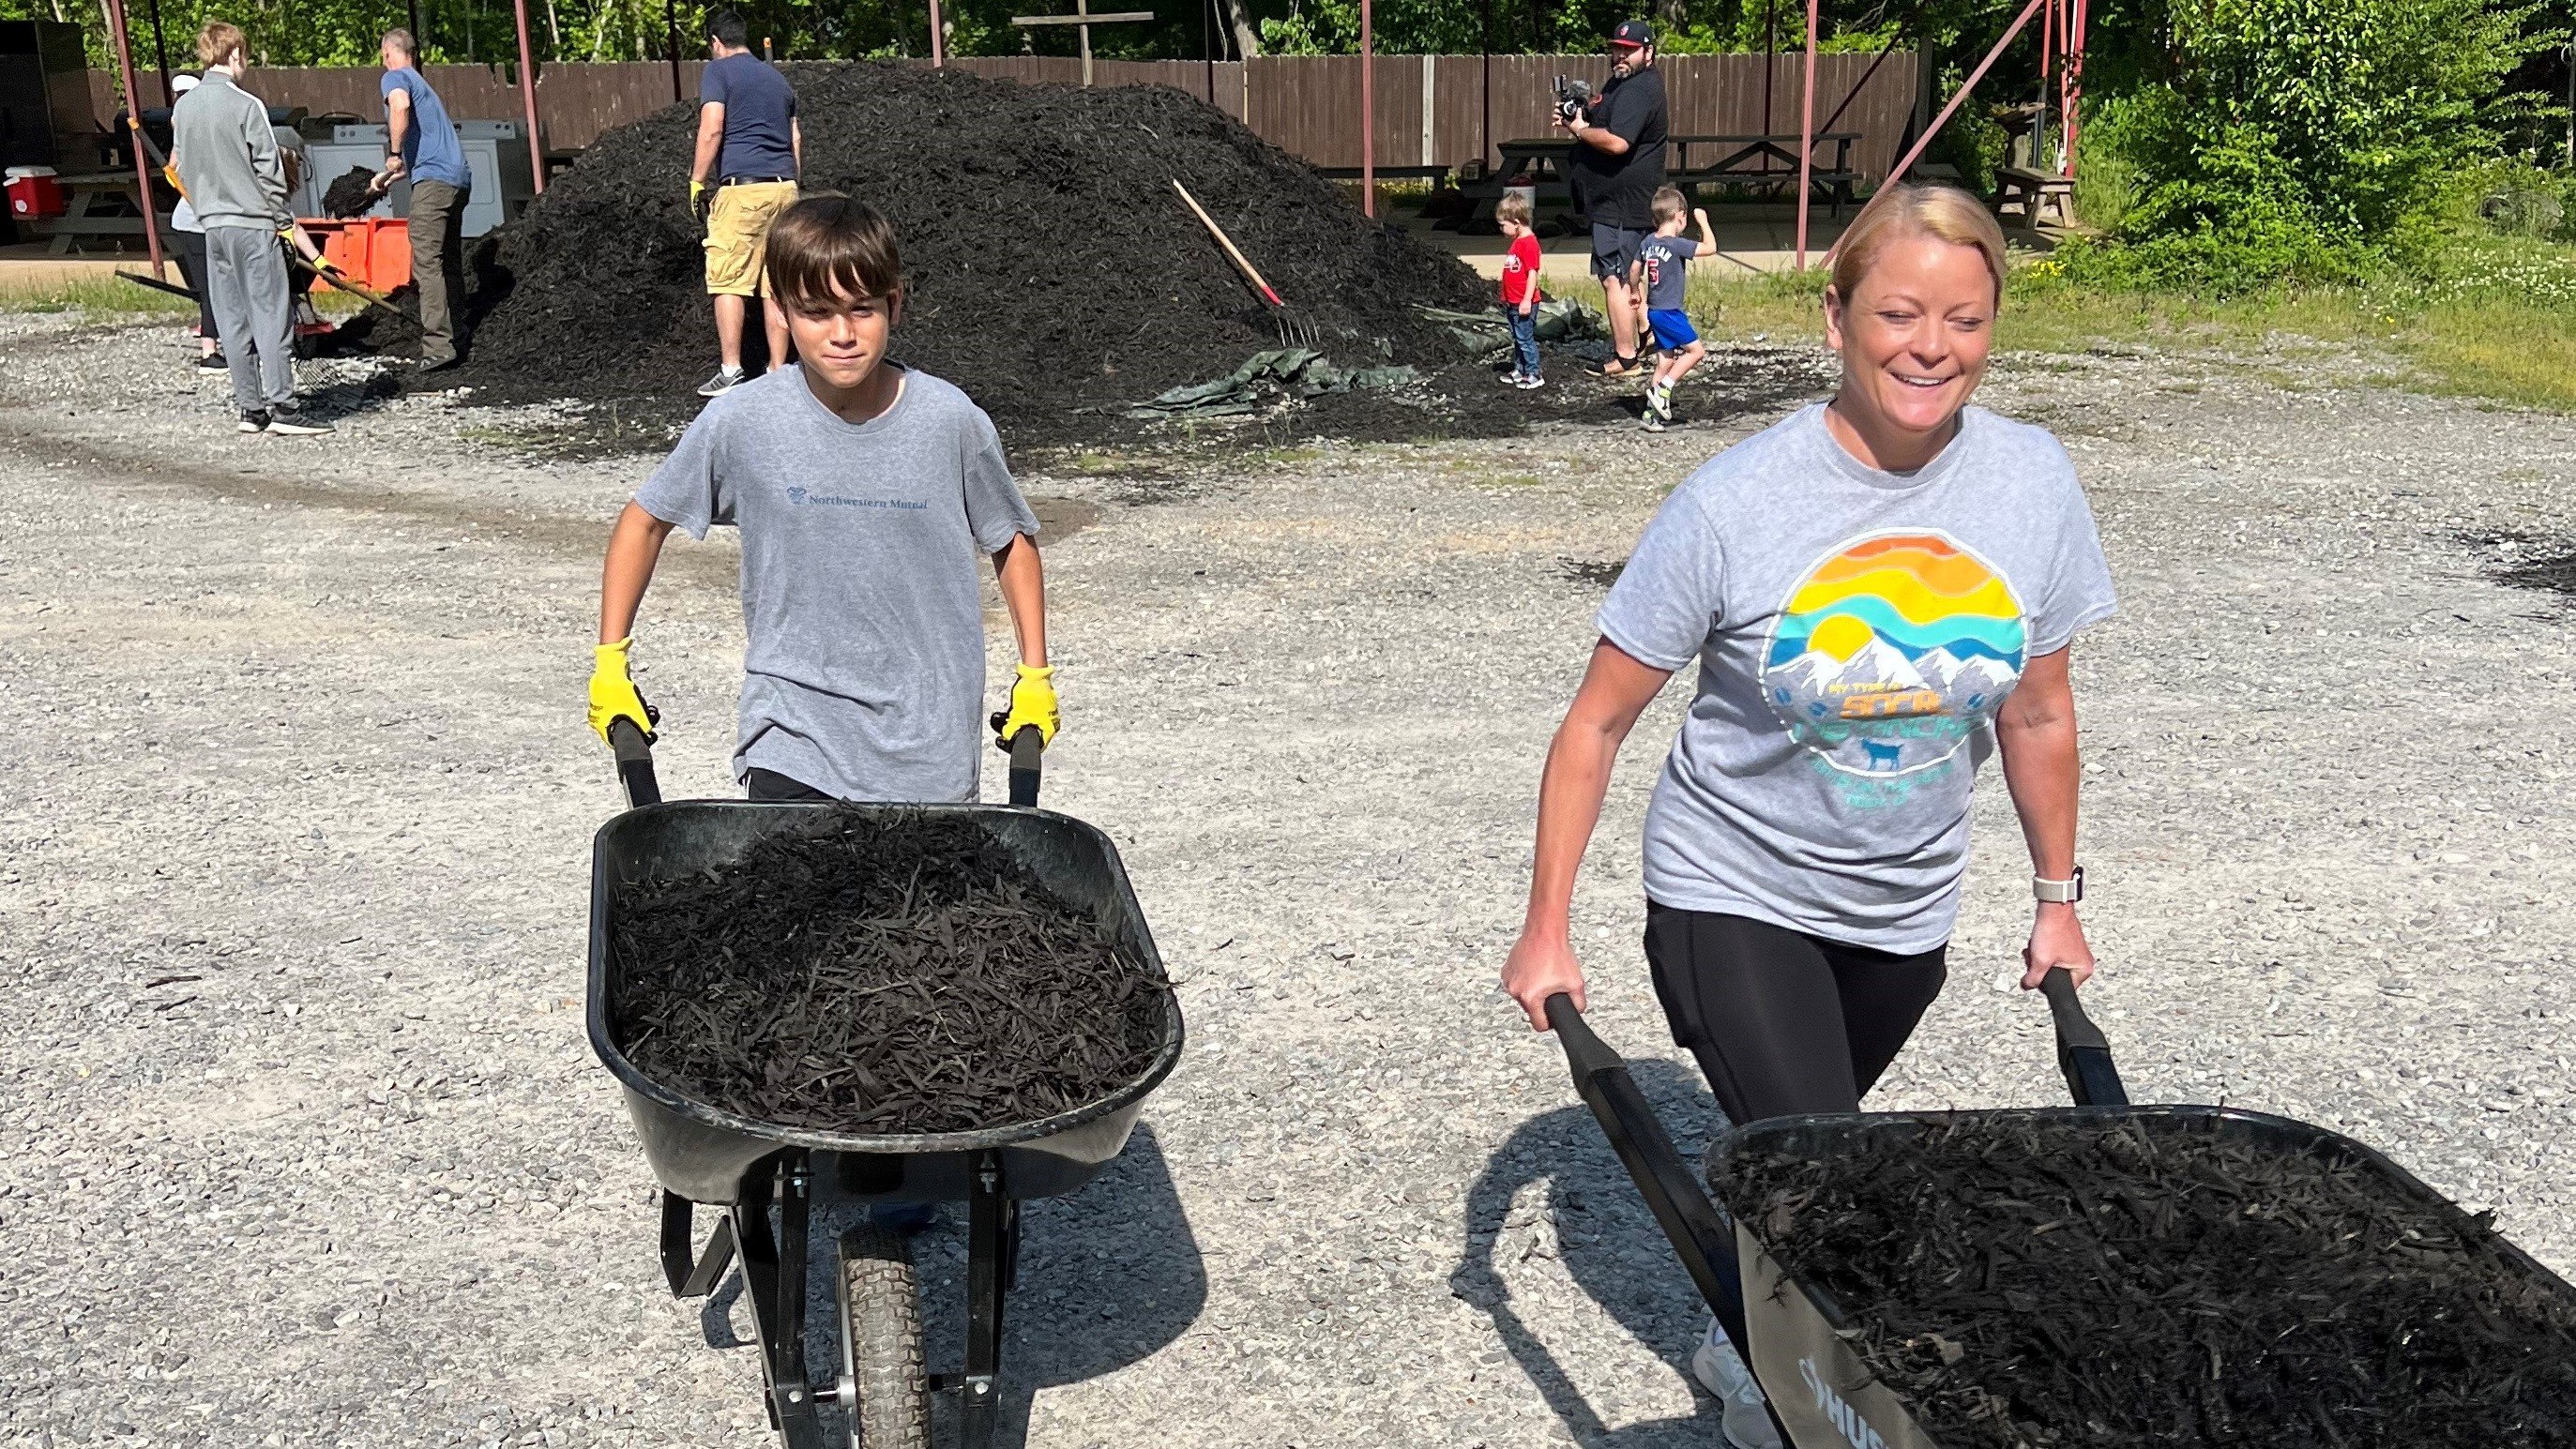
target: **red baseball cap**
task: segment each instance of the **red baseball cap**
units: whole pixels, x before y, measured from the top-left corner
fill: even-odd
[[[1647,47],[1653,44],[1652,32],[1648,24],[1641,20],[1622,21],[1614,30],[1608,43],[1613,47]]]

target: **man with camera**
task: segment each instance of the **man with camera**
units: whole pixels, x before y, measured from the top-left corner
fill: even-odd
[[[1639,248],[1655,229],[1650,200],[1664,179],[1668,114],[1664,81],[1656,71],[1651,29],[1643,20],[1620,22],[1608,42],[1615,62],[1610,80],[1597,97],[1571,96],[1561,99],[1554,124],[1575,142],[1569,168],[1573,202],[1592,224],[1592,273],[1603,285],[1616,357],[1601,368],[1606,375],[1618,376],[1639,371],[1640,303],[1628,279]]]

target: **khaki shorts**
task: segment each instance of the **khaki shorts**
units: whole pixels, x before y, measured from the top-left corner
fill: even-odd
[[[798,199],[798,185],[792,181],[736,184],[716,187],[704,241],[706,290],[710,295],[766,296],[765,261],[768,230],[779,214]]]

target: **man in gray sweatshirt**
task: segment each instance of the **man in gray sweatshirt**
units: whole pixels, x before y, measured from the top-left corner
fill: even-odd
[[[183,189],[204,231],[207,250],[207,290],[225,346],[242,431],[306,435],[330,432],[332,426],[306,414],[296,398],[292,366],[292,304],[279,233],[293,224],[283,163],[264,103],[237,85],[247,67],[244,37],[237,26],[209,20],[196,39],[204,77],[173,109],[173,159]]]

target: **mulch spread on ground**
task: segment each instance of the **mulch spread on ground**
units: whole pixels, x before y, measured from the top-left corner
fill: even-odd
[[[867,1134],[971,1131],[1036,1121],[1101,1100],[1138,1080],[1161,1048],[1171,1007],[1169,985],[1096,920],[1053,895],[973,824],[950,817],[832,812],[814,829],[764,838],[728,867],[626,887],[610,931],[622,972],[611,1005],[613,1039],[649,1079],[744,1117],[778,1125]]]
[[[1733,1164],[1721,1192],[1791,1273],[1827,1292],[1858,1325],[1852,1346],[1946,1449],[2021,1449],[2025,1446],[2261,1445],[2269,1449],[2576,1444],[2576,1300],[2507,1256],[2484,1223],[2408,1200],[2356,1162],[2267,1153],[2198,1132],[1972,1119],[1827,1160],[1760,1152]]]
[[[873,203],[897,226],[910,295],[896,355],[960,385],[1011,431],[1057,424],[1078,408],[1124,409],[1175,386],[1220,377],[1283,338],[1269,313],[1172,189],[1181,179],[1344,366],[1459,361],[1448,333],[1414,308],[1490,306],[1491,287],[1455,258],[1363,216],[1332,183],[1204,102],[1176,89],[1029,85],[919,67],[820,63],[784,67],[798,92],[808,191],[841,191]],[[686,198],[697,107],[678,104],[600,137],[496,242],[478,271],[467,315],[480,323],[464,380],[500,399],[690,397],[716,360],[699,225]]]

